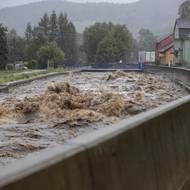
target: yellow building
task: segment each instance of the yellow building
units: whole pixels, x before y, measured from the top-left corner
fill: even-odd
[[[174,47],[170,48],[167,50],[163,52],[160,52],[159,55],[159,60],[160,64],[164,64],[171,65],[173,64],[173,48]]]
[[[156,61],[160,64],[171,65],[173,64],[174,54],[174,39],[173,34],[170,35],[160,41],[156,44]]]

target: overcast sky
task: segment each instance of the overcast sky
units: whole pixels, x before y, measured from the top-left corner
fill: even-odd
[[[9,6],[13,6],[25,4],[33,2],[43,1],[41,0],[0,0],[0,8],[6,7]],[[101,1],[105,2],[109,2],[122,3],[128,3],[138,1],[136,0],[69,0],[67,1],[82,2],[103,2]],[[54,0],[50,0],[52,1]]]

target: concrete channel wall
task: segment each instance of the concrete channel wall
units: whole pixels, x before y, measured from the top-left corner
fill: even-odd
[[[7,84],[0,85],[0,93],[7,93],[11,87],[12,88],[13,88],[17,86],[22,85],[38,80],[46,79],[49,78],[61,75],[66,75],[70,73],[77,73],[81,71],[77,71],[77,70],[75,71],[68,71],[60,72],[56,72],[45,74],[39,75],[41,76],[32,77],[28,79],[21,80],[5,83]]]
[[[0,171],[0,190],[189,190],[190,188],[190,94],[189,96],[147,112],[138,115],[109,127],[101,129],[95,132],[77,138],[62,146],[46,150],[41,153],[34,156],[26,158],[15,163]],[[178,71],[180,80],[183,80],[181,72],[175,69],[175,75],[174,70],[170,72],[178,78]],[[157,72],[164,72],[163,68],[157,68]],[[184,82],[189,82],[187,75]],[[154,70],[151,66],[149,69]],[[181,71],[186,73],[187,71]]]
[[[181,68],[173,67],[172,68],[165,66],[146,65],[145,66],[145,71],[153,73],[164,74],[166,76],[171,78],[171,79],[180,81],[184,83],[185,84],[186,84],[190,85],[190,69]]]

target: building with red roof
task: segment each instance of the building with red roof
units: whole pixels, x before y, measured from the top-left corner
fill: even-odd
[[[170,34],[170,35],[162,39],[158,42],[156,44],[156,62],[160,64],[171,65],[173,64],[174,56],[174,34]]]

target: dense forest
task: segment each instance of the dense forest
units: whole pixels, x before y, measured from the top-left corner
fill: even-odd
[[[37,26],[33,26],[29,23],[27,24],[24,37],[18,36],[15,28],[9,31],[1,25],[0,30],[0,54],[1,62],[1,69],[14,69],[15,64],[22,63],[26,67],[30,69],[36,69],[34,68],[44,69],[50,67],[50,66],[55,68],[59,66],[59,64],[63,65],[64,62],[72,63],[77,61],[77,41],[76,39],[77,35],[75,27],[71,21],[68,18],[66,14],[61,13],[57,15],[54,10],[50,16],[46,12],[39,22]]]

